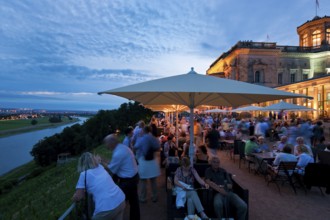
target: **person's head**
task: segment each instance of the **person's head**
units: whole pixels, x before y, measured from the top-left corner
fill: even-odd
[[[205,145],[200,145],[199,148],[203,154],[207,154],[207,149]]]
[[[210,162],[212,169],[217,170],[220,166],[220,159],[217,157],[213,156],[210,160]]]
[[[109,134],[111,135],[107,135],[104,139],[104,143],[108,149],[113,150],[114,150],[117,145],[118,145],[119,141],[118,136],[115,134]]]
[[[145,125],[144,120],[143,122],[142,120],[138,122],[138,126],[141,128],[144,128]]]
[[[126,127],[125,134],[127,136],[132,136],[133,134],[133,129],[130,125],[127,129]]]
[[[185,168],[189,168],[191,163],[190,164],[190,159],[187,157],[183,157],[181,160],[181,167]]]
[[[304,153],[308,153],[308,150],[306,146],[304,145],[299,145],[298,144],[297,149],[298,154]]]
[[[151,127],[148,125],[144,127],[143,130],[145,134],[147,134],[151,132]]]
[[[181,131],[180,136],[182,137],[186,137],[186,132],[185,131]]]
[[[257,140],[255,136],[251,136],[250,139],[250,141],[255,142],[257,141],[255,140]]]
[[[92,169],[98,166],[98,165],[94,157],[94,155],[89,152],[84,152],[80,157],[78,161],[78,166],[77,168],[79,173],[83,171],[85,171],[89,169]]]
[[[173,134],[169,134],[167,138],[167,141],[172,141],[174,137],[174,135]]]
[[[283,153],[286,153],[291,154],[292,150],[291,146],[289,145],[285,145],[283,148]]]
[[[216,123],[212,123],[211,127],[213,128],[211,129],[216,129]]]
[[[304,138],[300,136],[301,137],[297,137],[296,140],[297,144],[299,145],[303,145],[304,143]]]
[[[282,142],[280,143],[286,143],[288,139],[287,136],[282,136],[280,141]]]
[[[262,136],[259,136],[258,139],[259,144],[263,144],[265,140],[266,139]]]

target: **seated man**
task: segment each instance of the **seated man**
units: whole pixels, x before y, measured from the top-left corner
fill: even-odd
[[[288,140],[287,136],[283,135],[282,137],[281,135],[280,141],[273,146],[274,148],[274,150],[281,151],[283,151],[284,146],[286,145]]]
[[[244,220],[246,216],[247,212],[247,204],[237,195],[231,191],[232,187],[232,183],[230,177],[226,171],[220,167],[220,161],[218,157],[212,157],[211,161],[211,167],[207,168],[205,172],[205,181],[211,188],[215,190],[214,201],[213,199],[214,210],[216,214],[217,218],[222,219],[220,218],[225,217],[223,212],[229,210],[229,206],[235,208],[236,215],[238,220]]]
[[[267,176],[267,180],[270,181],[271,181],[274,176],[278,173],[278,167],[279,165],[282,161],[287,162],[295,162],[297,161],[297,157],[296,156],[292,154],[292,150],[289,144],[288,144],[283,147],[283,152],[277,153],[276,157],[273,163],[273,166],[269,165],[268,166],[268,170],[267,170],[269,175]]]

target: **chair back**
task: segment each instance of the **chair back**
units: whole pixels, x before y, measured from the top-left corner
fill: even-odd
[[[324,151],[319,151],[318,154],[318,158],[321,164],[325,164],[330,165],[330,152]]]
[[[240,156],[240,160],[241,159],[245,158],[245,143],[242,141],[241,141],[238,146],[238,152]]]
[[[240,140],[234,140],[234,146],[233,153],[234,155],[238,155],[239,153],[239,145],[241,145],[242,141]]]
[[[297,163],[296,161],[292,162],[283,161],[281,162],[280,163],[278,167],[278,173],[282,172],[286,174],[286,175],[290,175],[291,176],[296,167]]]

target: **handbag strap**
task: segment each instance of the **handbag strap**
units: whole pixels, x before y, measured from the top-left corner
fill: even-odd
[[[87,184],[87,170],[85,170],[85,177],[84,181],[85,185],[85,206],[84,204],[85,208],[84,206],[86,213],[86,218],[87,220],[91,219],[89,217],[89,212],[88,207],[89,209],[88,204],[88,199]]]

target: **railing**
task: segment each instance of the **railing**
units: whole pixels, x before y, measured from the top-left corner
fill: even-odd
[[[62,214],[63,215],[59,217],[58,220],[64,220],[71,212],[75,210],[76,206],[76,203],[74,203]]]

